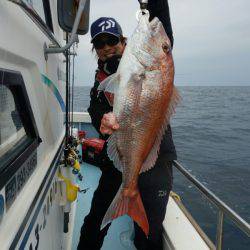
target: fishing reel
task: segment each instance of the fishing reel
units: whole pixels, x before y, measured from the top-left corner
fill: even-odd
[[[68,143],[70,146],[70,148],[74,148],[74,150],[78,153],[80,152],[76,149],[81,142],[80,141],[78,138],[71,136],[69,136],[68,139]]]
[[[82,181],[83,177],[81,173],[80,172],[81,168],[80,165],[81,161],[77,160],[82,158],[81,157],[79,154],[79,150],[77,153],[76,149],[69,147],[68,147],[64,149],[64,158],[61,163],[62,164],[63,164],[72,168],[72,173],[77,176],[80,181]]]
[[[72,172],[75,176],[76,174],[78,178],[81,182],[83,178],[83,177],[80,172],[81,169],[79,161],[73,156],[75,155],[69,155],[67,159],[67,165],[71,166],[72,168]]]
[[[81,159],[81,155],[79,154],[79,150],[71,148],[69,150],[69,156],[73,157],[75,159]],[[79,162],[81,163],[80,160]]]

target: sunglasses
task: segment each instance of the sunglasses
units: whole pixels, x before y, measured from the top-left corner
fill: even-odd
[[[113,46],[114,46],[118,44],[120,41],[120,39],[118,37],[114,36],[110,37],[112,36],[108,37],[104,39],[97,39],[93,41],[93,44],[96,49],[102,49],[106,46],[104,45]]]

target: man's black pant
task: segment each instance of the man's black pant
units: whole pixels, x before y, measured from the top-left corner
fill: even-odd
[[[140,192],[142,199],[149,223],[149,237],[147,238],[139,226],[135,222],[135,235],[134,244],[138,250],[162,250],[162,229],[163,231],[162,223],[164,219],[170,190],[172,189],[172,162],[164,160],[159,157],[154,168],[140,175],[138,183]],[[106,235],[110,224],[105,227],[101,232],[100,229],[102,220],[108,208],[116,194],[120,186],[122,179],[121,173],[113,167],[103,170],[99,183],[99,185],[95,192],[92,201],[90,213],[84,218],[84,223],[81,229],[81,233],[78,250],[99,250],[103,243],[104,238]]]

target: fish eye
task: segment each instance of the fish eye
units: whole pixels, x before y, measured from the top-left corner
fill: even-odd
[[[163,45],[162,43],[162,48],[165,54],[166,52],[166,54],[169,53],[171,50],[171,46],[169,44],[165,43]]]
[[[141,73],[139,76],[140,79],[145,79],[146,77],[145,73]]]

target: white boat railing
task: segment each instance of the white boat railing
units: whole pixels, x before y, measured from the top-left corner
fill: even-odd
[[[248,223],[240,216],[228,206],[221,200],[212,192],[208,189],[200,182],[185,169],[179,162],[175,161],[174,160],[174,165],[178,171],[184,175],[206,198],[207,200],[215,205],[219,211],[217,222],[216,243],[216,249],[218,250],[222,250],[223,234],[224,214],[225,215],[243,232],[249,237],[250,237],[250,224]]]

